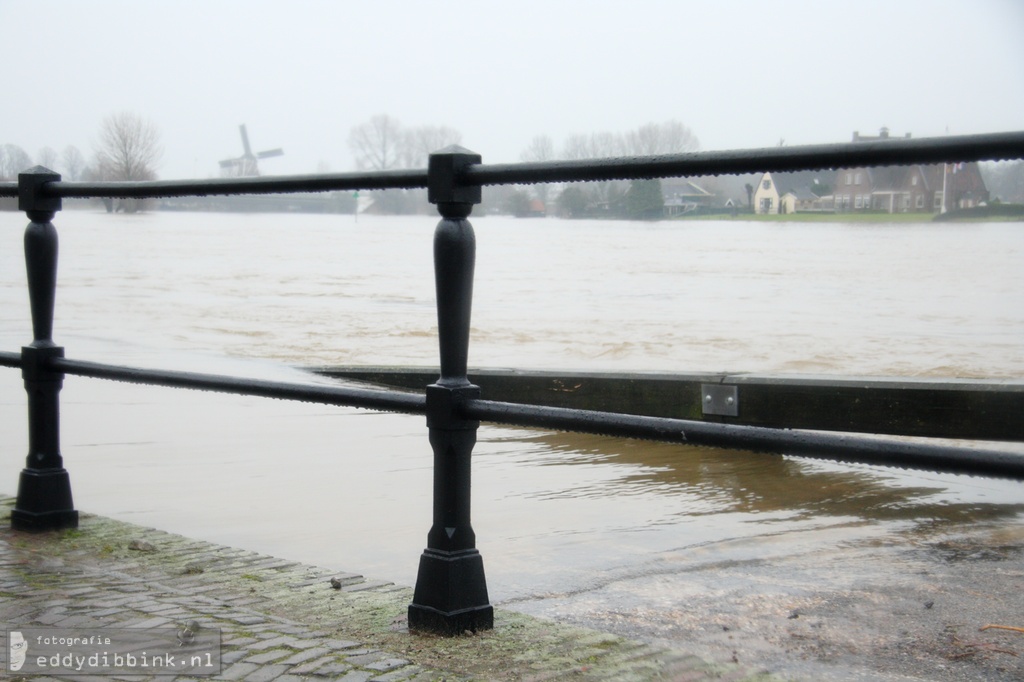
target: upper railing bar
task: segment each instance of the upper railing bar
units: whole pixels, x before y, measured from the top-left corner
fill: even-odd
[[[678,177],[882,166],[1013,159],[1024,158],[1024,132],[912,139],[900,138],[881,141],[705,152],[643,157],[629,157],[471,166],[463,173],[462,180],[468,184],[487,185],[556,182],[619,180],[635,178]]]
[[[49,362],[50,369],[67,374],[139,384],[196,389],[280,399],[425,415],[426,405],[425,395],[337,386],[320,386],[178,371],[142,369],[59,358]]]
[[[304,175],[239,178],[222,178],[202,180],[118,182],[54,182],[47,186],[47,191],[63,198],[109,197],[114,198],[142,198],[252,194],[264,194],[392,189],[406,189],[425,188],[427,184],[427,169],[415,169],[361,173],[317,174]]]
[[[1017,159],[1024,158],[1024,131],[975,135],[911,139],[901,138],[882,141],[688,153],[672,155],[627,157],[511,164],[472,165],[462,172],[459,180],[468,185],[519,184],[732,174],[937,163]],[[318,192],[343,190],[412,189],[427,187],[427,169],[414,169],[353,173],[166,181],[115,182],[53,182],[45,186],[44,193],[64,198],[110,197],[129,198]],[[18,183],[4,182],[0,184],[0,196],[18,197]]]

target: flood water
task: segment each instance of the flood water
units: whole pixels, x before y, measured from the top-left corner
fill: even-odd
[[[724,222],[592,222],[474,217],[478,248],[470,365],[496,367],[1021,378],[1024,374],[1024,226],[1017,224],[827,224]],[[55,220],[61,243],[55,338],[72,358],[300,381],[321,381],[294,368],[313,365],[437,365],[431,241],[436,218],[157,213],[129,216],[68,210]],[[682,554],[694,562],[799,551],[809,541],[838,544],[913,525],[1020,520],[1024,509],[1020,483],[815,462],[801,459],[484,425],[475,451],[473,519],[494,603],[521,604],[541,594],[568,593]],[[68,376],[62,395],[62,448],[79,510],[411,585],[430,522],[431,456],[423,418],[119,384]],[[0,212],[0,349],[14,351],[31,339],[22,250],[23,214]],[[27,447],[24,393],[18,371],[0,369],[0,492],[14,495]]]

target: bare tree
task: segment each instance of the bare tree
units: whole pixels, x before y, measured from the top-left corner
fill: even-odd
[[[589,135],[579,134],[570,135],[563,146],[562,158],[573,160],[595,158],[606,158],[621,155],[624,149],[624,142],[622,136],[607,132],[593,133]]]
[[[349,137],[349,147],[360,170],[386,170],[398,167],[401,161],[402,136],[400,123],[395,119],[385,114],[377,114],[368,121],[352,128]]]
[[[563,158],[573,160],[614,157],[624,154],[625,143],[622,135],[608,132],[588,134],[575,134],[568,137],[563,147]],[[590,213],[596,213],[600,210],[606,210],[615,187],[622,183],[612,181],[602,181],[582,184],[567,197],[566,203],[575,202],[575,207],[568,212],[580,216]]]
[[[45,146],[37,152],[36,163],[51,170],[56,170],[58,155],[56,151],[51,147]]]
[[[426,167],[428,159],[430,154],[445,147],[461,143],[462,136],[460,132],[446,126],[433,126],[427,125],[415,128],[405,132],[403,136],[402,150],[403,166],[411,168]]]
[[[528,162],[539,162],[551,160],[555,158],[554,146],[551,138],[547,135],[538,135],[533,138],[529,144],[523,151],[520,156],[521,161]]]
[[[0,180],[8,180],[15,179],[19,173],[31,167],[32,163],[31,157],[18,145],[10,144],[0,145]]]
[[[699,150],[699,141],[689,128],[677,121],[672,120],[662,123],[649,123],[627,134],[625,140],[627,153],[641,155],[650,155],[682,153]]]
[[[101,124],[99,146],[96,151],[100,173],[105,179],[131,181],[139,181],[156,179],[155,169],[162,155],[158,130],[153,123],[134,113],[125,111],[107,117]]]
[[[541,162],[555,159],[554,145],[551,138],[547,135],[537,135],[531,141],[521,154],[520,159],[525,162]],[[533,185],[532,189],[535,195],[540,201],[547,205],[549,201],[552,185],[545,183]]]
[[[63,169],[66,175],[66,179],[74,181],[81,179],[86,164],[83,156],[79,149],[73,145],[69,145],[64,148],[61,156],[63,165]]]

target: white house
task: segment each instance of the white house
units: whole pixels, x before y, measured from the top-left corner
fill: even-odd
[[[766,172],[760,179],[753,195],[753,206],[755,214],[779,214],[780,197],[778,189],[770,173]]]

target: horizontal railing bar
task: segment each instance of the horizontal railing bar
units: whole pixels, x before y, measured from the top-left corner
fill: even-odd
[[[461,404],[459,410],[462,417],[503,424],[590,433],[609,436],[656,440],[684,444],[799,456],[843,462],[1024,480],[1024,455],[1002,451],[973,449],[870,437],[705,422],[474,399]],[[426,401],[425,395],[330,386],[316,386],[178,371],[148,370],[54,357],[49,363],[52,370],[72,375],[150,385],[207,390],[262,397],[425,415]],[[0,365],[18,367],[21,359],[16,353],[0,353]]]
[[[635,178],[674,177],[844,168],[1015,159],[1024,158],[1024,132],[909,139],[888,139],[883,141],[702,152],[659,156],[588,159],[496,165],[473,165],[464,170],[462,181],[474,185],[519,184],[551,182],[619,180]]]
[[[877,438],[661,418],[473,399],[461,404],[459,412],[465,418],[500,423],[621,437],[647,439],[695,445],[799,456],[836,461],[932,471],[1024,480],[1024,455],[994,450],[980,450]]]
[[[201,180],[118,182],[54,182],[46,186],[46,194],[65,198],[109,197],[114,198],[145,198],[250,194],[264,194],[393,189],[413,189],[427,187],[427,169],[415,169],[357,173],[319,174],[238,178],[225,178]]]
[[[655,156],[641,156],[509,164],[482,164],[469,166],[460,176],[460,181],[468,185],[522,184],[552,182],[593,181],[825,169],[1015,159],[1024,158],[1024,132],[1003,133],[911,139],[901,138],[881,141],[703,152]],[[44,186],[43,195],[67,198],[109,197],[114,198],[155,198],[159,197],[316,192],[343,190],[411,189],[427,187],[427,169],[413,169],[353,173],[184,180],[123,182],[53,182]],[[0,182],[0,196],[18,196],[17,183]]]
[[[49,363],[52,370],[72,375],[141,384],[214,391],[279,399],[416,414],[426,414],[426,396],[407,393],[335,386],[317,386],[198,373],[134,368],[61,358],[55,358]]]

